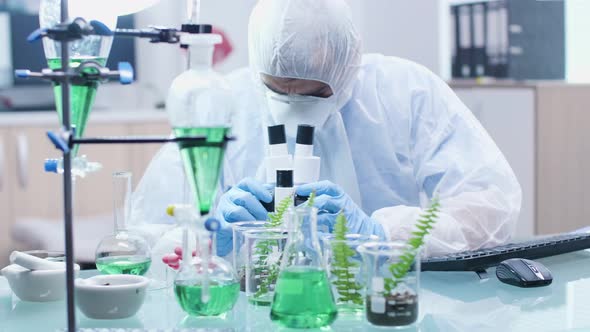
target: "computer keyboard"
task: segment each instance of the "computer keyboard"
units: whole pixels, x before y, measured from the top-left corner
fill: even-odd
[[[590,234],[586,233],[569,233],[560,235],[548,237],[520,243],[512,243],[492,248],[456,253],[443,256],[431,257],[422,260],[421,267],[421,271],[482,271],[489,267],[495,266],[506,259],[517,258],[535,259],[557,255],[590,248]]]

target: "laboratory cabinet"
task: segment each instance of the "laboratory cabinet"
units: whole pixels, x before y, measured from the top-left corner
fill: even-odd
[[[590,97],[590,85],[580,85],[555,82],[513,82],[480,84],[470,81],[453,81],[450,85],[461,99],[479,120],[504,154],[520,182],[523,192],[523,199],[520,218],[516,230],[517,236],[524,237],[536,234],[551,234],[575,230],[590,225],[590,207],[588,203],[590,178],[585,175],[590,166],[590,158],[588,154],[590,146],[590,114],[587,107]]]
[[[61,154],[47,139],[46,132],[57,127],[57,120],[54,112],[48,114],[40,113],[24,114],[0,114],[0,267],[7,263],[7,255],[10,250],[22,248],[29,249],[14,241],[12,235],[13,224],[24,221],[41,221],[61,223],[63,216],[63,179],[60,175],[44,172],[44,159],[49,158],[60,158]],[[99,161],[103,167],[99,172],[89,174],[85,179],[77,178],[74,184],[74,216],[79,217],[107,216],[106,220],[112,221],[112,190],[112,173],[116,171],[131,170],[135,176],[134,183],[138,182],[149,162],[160,146],[156,144],[148,145],[85,145],[80,148],[79,155],[87,155],[89,161]],[[165,114],[152,112],[145,115],[138,112],[128,112],[108,113],[96,112],[90,119],[86,134],[88,136],[169,135],[170,128]],[[74,223],[79,222],[85,218],[77,218]]]

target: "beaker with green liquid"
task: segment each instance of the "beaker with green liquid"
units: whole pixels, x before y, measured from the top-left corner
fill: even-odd
[[[130,201],[132,176],[130,172],[117,172],[113,174],[113,194],[115,229],[115,233],[102,239],[96,250],[96,258],[95,262],[98,270],[104,274],[122,274],[143,275],[149,270],[151,263],[151,254],[150,247],[146,240],[139,235],[129,231],[126,226],[126,222],[130,216],[131,206]]]
[[[99,83],[98,81],[90,81],[83,84],[71,84],[70,89],[70,116],[72,126],[75,130],[75,138],[83,137],[91,109],[93,106]],[[82,62],[95,61],[101,65],[105,66],[111,49],[113,37],[107,36],[86,36],[81,39],[70,42],[69,46],[70,58],[69,68],[78,68]],[[70,3],[70,18],[81,17],[88,21],[96,20],[101,22],[111,29],[116,29],[117,15],[111,11],[101,10],[94,10],[89,6],[80,1]],[[45,28],[50,28],[60,23],[60,10],[61,0],[42,0],[40,7],[40,27]],[[43,38],[44,52],[50,69],[56,70],[62,68],[61,57],[61,43],[48,38]],[[61,83],[54,83],[54,92],[57,112],[61,123],[63,117],[62,92]],[[73,147],[72,156],[77,156],[78,146]]]
[[[271,320],[285,327],[292,328],[318,328],[330,325],[337,317],[338,313],[322,257],[317,232],[317,209],[313,207],[301,206],[290,210],[288,217],[288,238],[281,263],[280,272],[276,286],[270,314]]]
[[[184,34],[181,38],[181,43],[188,46],[188,69],[176,78],[171,85],[166,103],[170,121],[175,137],[198,136],[206,136],[206,144],[186,142],[180,142],[178,145],[183,162],[186,177],[194,196],[195,206],[202,217],[210,213],[215,196],[225,151],[225,138],[230,134],[232,113],[234,109],[233,97],[229,85],[222,76],[213,70],[212,65],[214,45],[221,42],[221,36],[209,33]],[[209,30],[202,27],[203,32]]]

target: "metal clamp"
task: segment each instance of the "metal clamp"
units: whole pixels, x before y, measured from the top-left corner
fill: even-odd
[[[134,80],[134,71],[130,63],[126,62],[122,62],[118,64],[118,70],[112,71],[93,60],[82,62],[77,68],[72,69],[66,73],[60,70],[43,69],[41,72],[33,72],[27,69],[19,69],[15,70],[15,77],[23,79],[36,78],[49,80],[55,82],[62,82],[66,76],[70,78],[71,83],[75,85],[85,85],[89,82],[97,81],[117,80],[124,85],[131,84]]]
[[[151,26],[147,29],[117,29],[113,32],[116,36],[131,37],[145,38],[150,39],[150,43],[165,43],[174,44],[180,42],[180,33],[177,29],[158,26]]]
[[[73,136],[71,132],[63,131],[63,129],[60,133],[48,132],[47,131],[47,136],[57,149],[61,150],[64,154],[66,154],[70,152],[70,141],[72,136]]]
[[[87,22],[82,18],[76,18],[71,23],[63,24],[59,24],[50,28],[41,28],[34,31],[27,37],[27,42],[35,42],[44,38],[49,38],[56,41],[63,42],[68,42],[81,39],[85,36],[93,35],[106,36],[112,36],[113,32],[105,25],[98,21],[93,21]]]

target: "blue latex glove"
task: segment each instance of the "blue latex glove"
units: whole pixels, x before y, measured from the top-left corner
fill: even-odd
[[[221,196],[214,216],[220,221],[221,225],[220,229],[217,234],[217,254],[220,256],[225,256],[231,252],[232,248],[232,229],[230,223],[244,221],[267,220],[267,211],[259,201],[263,201],[267,203],[272,201],[272,197],[265,185],[252,178],[245,178]]]
[[[339,212],[342,211],[347,220],[347,225],[349,229],[349,233],[356,234],[376,235],[382,240],[386,239],[384,230],[380,223],[367,216],[342,189],[335,184],[329,181],[322,181],[320,182],[307,184],[299,186],[296,191],[297,195],[309,196],[315,189],[316,195],[314,206],[318,208],[318,225],[326,225],[332,233]]]

